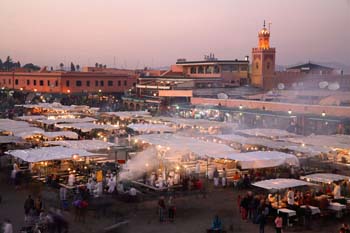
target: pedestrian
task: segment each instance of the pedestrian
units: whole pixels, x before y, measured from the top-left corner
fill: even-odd
[[[214,218],[211,228],[212,231],[215,232],[221,233],[222,229],[222,224],[220,219],[218,215],[217,214]]]
[[[43,204],[40,196],[38,196],[34,203],[34,208],[36,212],[36,215],[39,216],[41,211],[42,211],[43,207]]]
[[[242,220],[247,220],[247,216],[248,210],[249,200],[247,195],[245,196],[241,199],[240,206]]]
[[[283,219],[281,214],[279,213],[274,222],[275,222],[276,233],[282,233]]]
[[[213,173],[214,186],[217,187],[219,184],[219,173],[217,169],[216,167]]]
[[[161,196],[158,202],[159,219],[160,222],[164,222],[164,215],[166,208],[164,197],[163,195],[162,198]]]
[[[67,197],[67,189],[65,187],[61,186],[59,192],[61,208],[64,210],[67,210],[68,206]]]
[[[175,212],[176,209],[174,200],[172,196],[170,196],[168,202],[168,214],[169,220],[170,222],[174,222]]]
[[[9,219],[5,219],[5,221],[3,225],[3,233],[13,233],[13,227],[11,221]]]
[[[222,185],[225,189],[227,182],[227,173],[225,168],[223,168],[222,181]]]
[[[34,208],[34,201],[31,197],[31,195],[28,195],[27,199],[25,200],[24,204],[25,222],[29,221],[28,220],[28,217],[30,210]]]
[[[269,213],[269,209],[267,205],[264,204],[266,203],[262,203],[261,210],[262,208],[262,212],[258,214],[259,218],[258,217],[259,225],[259,233],[264,233],[264,230],[266,222],[267,217]]]

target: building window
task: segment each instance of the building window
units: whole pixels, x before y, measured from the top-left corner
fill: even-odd
[[[212,73],[212,67],[210,66],[206,66],[205,73],[209,74]]]
[[[108,82],[108,86],[113,86],[113,81],[109,80]]]
[[[90,87],[90,81],[86,81],[86,86],[89,87]]]
[[[100,86],[104,86],[104,81],[102,79],[100,82]]]
[[[191,67],[190,72],[191,74],[195,74],[196,72],[196,67]]]
[[[44,81],[43,80],[39,80],[39,84],[40,86],[44,86]]]
[[[30,85],[30,80],[26,80],[27,85]]]
[[[50,86],[50,80],[47,80],[47,86]]]
[[[18,85],[18,79],[15,79],[15,85]]]
[[[198,67],[198,72],[199,74],[203,74],[204,72],[204,68],[201,66]]]
[[[127,86],[127,82],[128,81],[124,80],[124,86]]]
[[[82,81],[78,80],[76,82],[76,86],[79,87],[83,86],[82,85]]]
[[[36,86],[37,84],[37,80],[33,80],[33,85]]]
[[[133,86],[134,87],[136,87],[136,83],[134,81]]]
[[[56,79],[55,84],[56,88],[58,85],[58,81]]]
[[[259,69],[259,64],[260,63],[256,62],[256,69]]]
[[[240,66],[240,70],[243,71],[248,71],[248,66],[244,65],[242,66]]]
[[[267,66],[266,67],[268,71],[270,68],[270,62],[267,62]]]
[[[70,84],[69,80],[66,80],[66,87],[69,87],[70,85]]]
[[[216,65],[214,68],[214,73],[217,73],[215,74],[220,73],[220,69],[219,66]]]
[[[118,84],[118,86],[121,86],[121,81],[119,79]]]
[[[95,84],[96,88],[98,85],[98,81],[96,79]]]
[[[9,81],[9,84],[11,84],[11,79],[7,80]]]

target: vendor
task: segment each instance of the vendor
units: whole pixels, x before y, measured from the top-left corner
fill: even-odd
[[[69,175],[68,180],[68,185],[73,186],[75,182],[75,177],[74,173],[71,172]]]
[[[341,185],[340,187],[339,183],[335,183],[335,186],[333,190],[334,199],[340,199],[341,197]]]

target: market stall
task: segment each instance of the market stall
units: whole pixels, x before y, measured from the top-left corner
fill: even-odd
[[[159,124],[149,124],[145,123],[143,124],[129,124],[127,127],[131,129],[136,132],[143,133],[164,133],[175,132],[176,130],[176,129],[165,125]]]

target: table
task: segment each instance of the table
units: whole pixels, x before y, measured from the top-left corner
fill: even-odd
[[[286,214],[287,216],[287,226],[290,226],[289,219],[291,217],[296,216],[296,211],[285,208],[280,208],[282,209],[278,209],[277,212],[278,213]]]
[[[309,207],[311,210],[312,215],[320,214],[321,212],[319,208],[314,206],[309,206]],[[306,208],[306,205],[302,205],[302,206],[299,207],[301,208]]]
[[[341,204],[336,202],[331,202],[328,207],[328,209],[336,211],[336,216],[337,218],[341,218],[343,213],[342,210],[345,209],[346,209],[346,205]]]
[[[328,207],[328,209],[336,211],[343,211],[341,210],[346,209],[346,205],[341,204],[336,202],[331,202]]]

